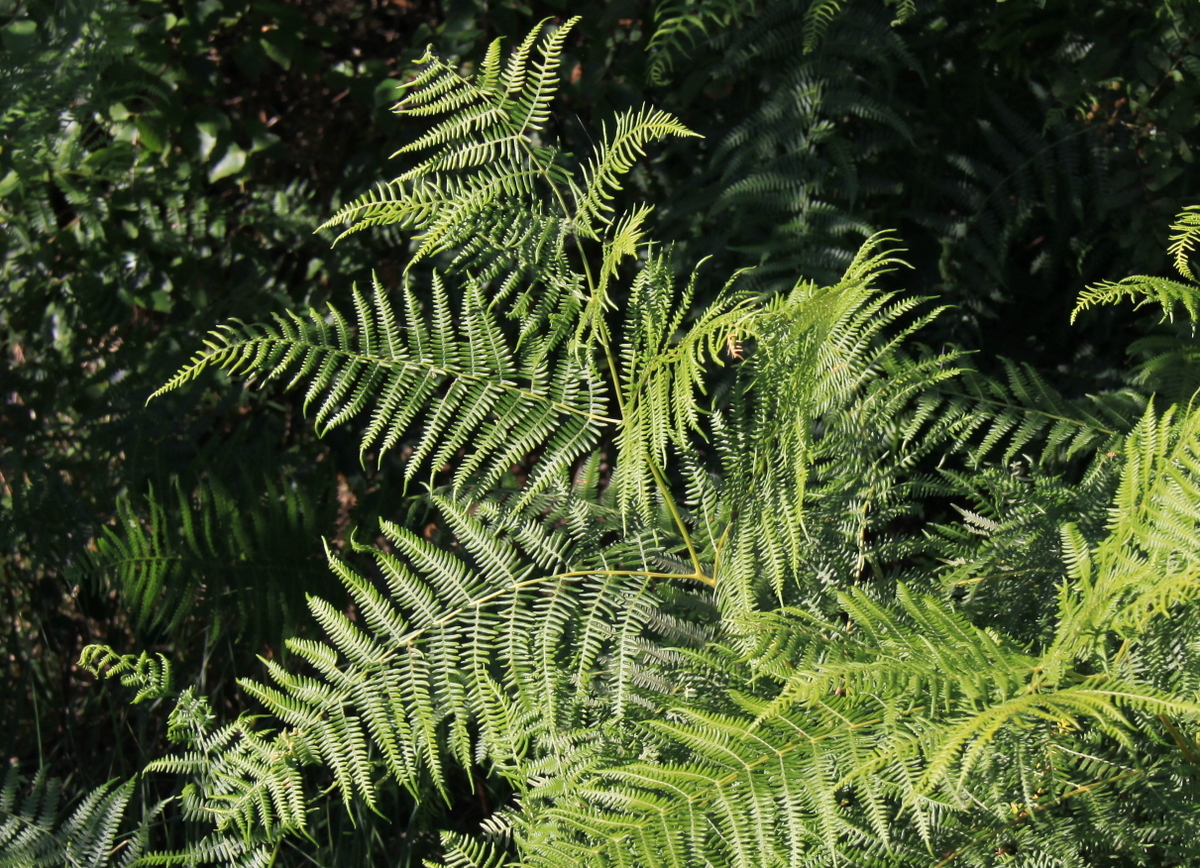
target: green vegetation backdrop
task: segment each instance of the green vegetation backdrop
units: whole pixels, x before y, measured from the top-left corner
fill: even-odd
[[[1072,866],[1195,865],[1200,858],[1200,622],[1200,416],[1195,273],[1200,177],[1192,148],[1200,115],[1200,9],[1193,2],[892,0],[679,0],[557,3],[211,0],[0,0],[0,249],[3,253],[0,442],[0,611],[7,661],[0,699],[9,769],[0,793],[0,865],[242,864]]]

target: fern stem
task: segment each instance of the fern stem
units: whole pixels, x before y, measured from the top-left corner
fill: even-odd
[[[704,573],[693,542],[680,512],[669,491],[666,481],[657,465],[652,460],[647,462],[666,504],[683,539],[695,572],[693,578],[715,587],[715,580]]]
[[[1165,714],[1160,712],[1157,716],[1169,732],[1172,738],[1180,749],[1185,759],[1192,764],[1196,764],[1200,760],[1195,751],[1195,744],[1190,739],[1186,739],[1178,729],[1169,719]]]
[[[714,562],[713,569],[713,576],[714,586],[717,577],[720,573],[720,561],[724,548],[728,541],[733,525],[732,518],[726,525],[720,537],[715,544]]]

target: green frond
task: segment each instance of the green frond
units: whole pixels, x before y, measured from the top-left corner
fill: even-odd
[[[14,761],[6,771],[0,794],[0,865],[10,868],[56,868],[63,865],[97,868],[128,868],[142,858],[149,843],[149,829],[165,804],[150,808],[140,824],[128,830],[128,817],[137,782],[133,779],[118,785],[112,782],[100,785],[86,794],[68,816],[63,816],[62,792],[64,783],[40,769],[26,789]]]
[[[260,634],[277,632],[302,613],[303,600],[295,585],[323,591],[329,586],[316,548],[308,543],[332,512],[321,504],[320,491],[292,480],[262,480],[252,493],[232,491],[216,477],[203,478],[189,488],[180,477],[172,477],[172,495],[160,496],[152,485],[143,499],[123,496],[117,500],[115,526],[105,528],[85,569],[92,581],[101,577],[119,590],[138,628],[165,629],[176,635],[190,620],[211,616],[214,637],[227,628],[240,635],[249,629]],[[223,619],[212,616],[218,606],[227,613]]]
[[[1133,390],[1116,390],[1073,400],[1065,398],[1040,374],[1029,365],[1019,365],[1001,358],[1004,380],[985,377],[967,367],[958,381],[930,394],[924,416],[939,419],[939,425],[953,431],[960,448],[978,465],[1003,447],[1002,460],[1008,463],[1023,454],[1033,454],[1040,463],[1065,461],[1081,455],[1111,451],[1130,428],[1135,417],[1147,405],[1145,396]]]
[[[803,282],[743,323],[742,332],[754,348],[743,364],[749,401],[736,400],[713,430],[725,480],[739,514],[723,552],[726,580],[718,585],[743,607],[766,587],[779,599],[787,586],[796,582],[809,554],[832,547],[825,535],[827,522],[843,522],[847,498],[858,501],[855,512],[863,517],[872,498],[881,507],[886,501],[885,489],[904,490],[873,477],[871,466],[889,449],[880,442],[877,456],[854,468],[863,483],[857,493],[809,492],[810,477],[828,462],[839,480],[847,478],[844,462],[869,443],[863,432],[886,420],[904,420],[913,404],[957,374],[952,353],[915,364],[898,353],[903,340],[938,315],[938,310],[917,315],[917,303],[877,292],[873,283],[898,261],[880,237],[869,242],[851,262],[842,281],[824,289]],[[838,549],[865,532],[865,524],[839,531]],[[891,433],[880,432],[894,450],[907,448],[897,425]],[[804,517],[808,510],[824,502],[829,510],[815,526]],[[857,569],[863,569],[865,552],[859,550]],[[817,425],[830,433],[816,437]],[[867,493],[877,485],[879,495]]]
[[[713,30],[718,32],[737,25],[743,17],[753,14],[758,6],[753,0],[666,0],[655,5],[655,28],[646,49],[649,60],[647,79],[651,85],[660,86],[668,83],[678,56],[685,54]]]
[[[376,449],[380,456],[398,445],[419,420],[425,427],[415,438],[406,476],[411,480],[424,465],[439,468],[461,448],[469,448],[454,476],[457,487],[481,475],[480,485],[488,485],[535,448],[548,445],[554,462],[561,467],[590,449],[607,417],[604,385],[595,371],[572,353],[549,360],[527,350],[518,355],[503,332],[478,283],[469,280],[458,316],[452,316],[446,286],[435,276],[432,317],[422,312],[410,289],[404,290],[405,328],[377,280],[370,300],[355,290],[356,329],[332,307],[327,317],[314,310],[306,316],[276,317],[276,326],[227,326],[210,334],[207,347],[155,394],[177,388],[211,366],[268,380],[290,376],[289,388],[307,381],[305,405],[316,405],[314,420],[321,434],[365,414],[370,415],[360,442],[360,454]],[[534,490],[556,470],[549,467],[534,480]]]
[[[119,677],[124,686],[138,688],[132,703],[136,704],[147,699],[157,699],[173,695],[172,678],[170,661],[161,653],[152,658],[144,652],[137,656],[131,654],[118,655],[108,646],[92,644],[82,650],[78,665],[96,677],[110,678]]]
[[[666,258],[660,255],[648,263],[635,277],[624,342],[621,351],[625,389],[622,424],[618,437],[618,477],[614,481],[626,506],[636,504],[644,516],[650,515],[654,468],[666,467],[669,447],[686,448],[690,434],[701,430],[699,398],[703,393],[706,370],[713,364],[724,364],[720,355],[731,341],[737,341],[750,332],[750,323],[755,315],[746,296],[726,285],[720,297],[681,334],[698,275],[694,273],[679,299]]]
[[[824,35],[830,24],[841,11],[845,0],[817,0],[810,5],[805,14],[805,26],[804,51],[809,52],[813,51]]]
[[[461,834],[441,832],[442,857],[436,863],[426,862],[428,868],[439,866],[446,868],[501,868],[508,864],[508,855],[503,848],[495,846],[489,842],[476,840]]]
[[[189,776],[192,780],[183,790],[180,802],[185,819],[213,824],[218,832],[229,832],[248,844],[265,839],[276,839],[286,831],[301,832],[306,828],[308,810],[300,766],[312,763],[319,754],[315,746],[305,742],[298,743],[288,734],[254,730],[254,718],[243,717],[193,741],[184,753],[165,756],[148,764],[146,770]]]
[[[1189,258],[1195,245],[1200,238],[1200,206],[1187,206],[1184,211],[1177,215],[1171,227],[1173,234],[1170,239],[1171,243],[1168,248],[1168,253],[1172,256],[1176,269],[1183,277],[1194,282],[1196,279],[1190,267]]]
[[[1194,284],[1186,284],[1164,278],[1149,276],[1131,276],[1115,282],[1106,281],[1091,285],[1081,293],[1072,314],[1072,323],[1081,312],[1098,305],[1118,303],[1127,299],[1137,302],[1137,307],[1155,302],[1163,308],[1165,319],[1172,319],[1175,306],[1182,306],[1194,321],[1200,313],[1200,290]]]
[[[618,115],[612,135],[608,134],[607,126],[603,131],[601,143],[597,152],[584,169],[582,181],[582,193],[576,206],[573,221],[581,233],[593,235],[597,226],[610,223],[612,208],[610,203],[621,186],[620,179],[630,171],[649,143],[671,136],[687,137],[697,135],[666,112],[648,107],[637,110],[629,110]]]
[[[466,79],[429,49],[418,63],[419,73],[406,87],[406,95],[395,112],[415,116],[449,115],[426,134],[401,149],[396,156],[432,149],[433,153],[397,177],[340,209],[321,229],[350,224],[339,237],[373,226],[394,225],[418,232],[421,240],[413,261],[466,242],[471,236],[471,225],[487,223],[479,217],[505,198],[532,204],[538,182],[562,183],[567,179],[555,150],[535,143],[534,138],[549,117],[549,104],[557,90],[564,41],[578,19],[574,17],[547,35],[544,22],[531,30],[500,73],[500,40],[493,42],[478,75]]]
[[[1196,504],[1200,502],[1200,415],[1192,409],[1173,408],[1159,415],[1149,406],[1125,443],[1120,480],[1110,513],[1108,532],[1086,559],[1079,553],[1073,557],[1078,586],[1064,594],[1055,654],[1062,659],[1095,652],[1088,649],[1098,631],[1108,631],[1125,638],[1139,635],[1154,618],[1187,604],[1200,595],[1200,537],[1195,526]]]
[[[277,847],[272,844],[246,841],[238,837],[217,833],[209,836],[178,851],[156,851],[146,854],[137,865],[161,866],[167,868],[212,864],[237,868],[268,868],[275,863]]]

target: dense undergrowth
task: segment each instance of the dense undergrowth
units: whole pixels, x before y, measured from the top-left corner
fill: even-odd
[[[539,864],[1192,865],[1195,851],[1197,472],[1194,249],[1196,17],[1191,7],[1093,3],[797,3],[597,4],[579,25],[554,8],[99,2],[5,6],[0,216],[5,221],[3,543],[10,771],[0,798],[0,864],[355,863]],[[87,673],[120,677],[135,693],[97,686]],[[386,169],[384,136],[410,142]]]

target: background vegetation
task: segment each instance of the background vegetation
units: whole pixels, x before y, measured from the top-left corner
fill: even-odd
[[[163,751],[168,705],[151,700],[131,706],[75,666],[82,648],[97,641],[124,652],[161,651],[174,662],[176,682],[196,685],[227,720],[252,704],[234,679],[262,671],[254,655],[285,659],[285,639],[309,632],[305,594],[345,600],[319,541],[348,552],[351,528],[370,537],[382,517],[436,544],[452,541],[445,522],[405,479],[404,449],[360,461],[358,440],[338,429],[318,439],[294,391],[238,388],[219,372],[145,405],[215,323],[348,301],[351,282],[397,285],[416,248],[395,229],[354,234],[331,248],[332,230],[312,230],[372,184],[409,166],[387,156],[427,127],[389,112],[410,65],[433,42],[441,56],[472,71],[494,36],[516,42],[543,17],[584,16],[564,47],[560,93],[546,128],[570,153],[585,155],[617,112],[646,103],[669,111],[702,137],[671,138],[635,164],[614,204],[655,203],[646,232],[673,245],[673,267],[685,269],[708,255],[694,303],[700,311],[735,270],[752,266],[747,285],[764,298],[788,292],[799,277],[835,284],[868,236],[892,228],[913,269],[882,277],[883,284],[954,308],[919,328],[922,345],[974,353],[962,405],[985,394],[1016,409],[999,449],[949,460],[957,488],[913,486],[904,505],[861,532],[901,538],[878,571],[914,567],[906,536],[939,523],[967,551],[987,522],[1012,521],[1029,531],[1021,545],[1055,556],[1050,519],[1105,502],[1111,489],[1089,469],[1102,440],[1045,459],[1018,411],[1103,393],[1116,420],[1157,394],[1164,406],[1188,400],[1200,384],[1190,328],[1129,307],[1095,307],[1068,322],[1083,287],[1133,274],[1167,274],[1169,224],[1200,192],[1193,146],[1200,102],[1200,18],[1194,5],[1116,1],[887,2],[493,3],[55,0],[43,3],[0,2],[0,194],[4,408],[0,413],[0,539],[6,667],[0,698],[6,752],[30,778],[40,768],[76,794],[133,775]],[[279,851],[281,861],[415,861],[438,850],[431,829],[471,829],[509,796],[504,780],[451,779],[453,812],[394,787],[382,795],[389,824],[333,804],[311,823],[315,845]],[[1004,630],[1046,630],[1056,586],[1048,580],[968,599],[977,618],[1007,618]],[[1004,468],[1016,460],[1041,494],[1020,508]],[[140,800],[152,806],[171,783],[140,778]]]

